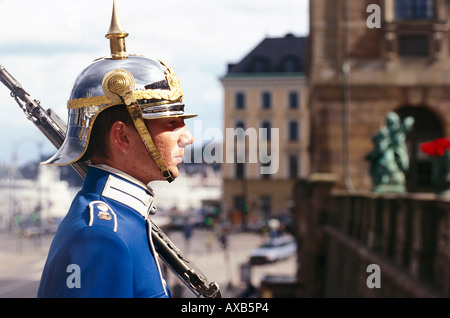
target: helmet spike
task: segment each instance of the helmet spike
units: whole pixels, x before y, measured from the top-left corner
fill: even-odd
[[[116,9],[115,1],[113,0],[113,6],[111,23],[108,33],[104,36],[110,40],[110,45],[111,55],[112,59],[122,59],[127,58],[125,42],[125,38],[129,35],[123,29],[118,16]]]

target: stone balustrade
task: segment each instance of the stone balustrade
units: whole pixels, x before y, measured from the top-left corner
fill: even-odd
[[[333,178],[328,175],[317,175],[308,180],[299,181],[296,187],[296,202],[294,216],[299,247],[298,252],[299,261],[298,278],[300,289],[296,294],[301,297],[450,297],[450,197],[436,195],[429,193],[379,194],[368,192],[349,193],[345,191],[333,189]],[[375,278],[381,284],[377,287],[370,282]],[[370,271],[372,263],[378,268],[378,272]]]

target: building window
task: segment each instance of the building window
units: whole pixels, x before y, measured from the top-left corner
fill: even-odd
[[[395,21],[391,21],[385,24],[384,30],[385,48],[385,57],[388,59],[394,59],[400,57],[417,57],[442,59],[445,54],[445,47],[448,31],[445,25],[447,5],[445,1],[427,0],[393,0],[385,3],[389,4],[386,13],[390,15],[393,9]]]
[[[429,41],[427,35],[399,35],[399,55],[402,56],[428,57],[429,53],[429,44],[428,46]]]
[[[263,92],[262,95],[262,108],[265,109],[270,109],[271,107],[271,93],[269,92]]]
[[[270,159],[268,162],[261,162],[260,164],[264,169],[269,170],[272,163]],[[261,173],[260,175],[261,179],[262,179],[266,180],[271,179],[273,174],[269,173]]]
[[[245,177],[245,163],[236,163],[236,168],[235,173],[236,179],[244,179]]]
[[[256,73],[265,73],[269,72],[269,63],[267,59],[262,57],[257,57],[259,58],[255,58],[252,64],[252,71]]]
[[[271,139],[271,122],[269,121],[263,121],[261,127],[262,129],[263,127],[262,134],[261,138],[266,141],[270,141]]]
[[[237,211],[238,210],[244,211],[245,207],[245,197],[241,195],[236,195],[238,196],[234,196],[234,207]]]
[[[299,104],[298,99],[298,93],[293,91],[289,93],[289,109],[298,109]]]
[[[288,73],[297,72],[301,72],[301,62],[299,58],[295,57],[287,57],[282,61],[281,66],[281,72]]]
[[[288,125],[288,130],[289,128],[288,135],[288,140],[291,141],[298,141],[299,137],[298,124],[296,121],[290,121]]]
[[[271,215],[272,205],[272,198],[269,196],[264,195],[260,197],[260,213],[264,220],[267,220],[270,215]]]
[[[245,122],[240,120],[238,120],[237,122],[236,120],[235,128],[243,128],[241,129],[245,130]]]
[[[395,8],[396,18],[399,19],[413,20],[416,19],[425,19],[427,20],[434,19],[435,15],[434,5],[434,0],[395,0]]]
[[[288,157],[288,173],[289,173],[288,177],[294,179],[298,177],[299,168],[298,161],[298,157],[294,155],[292,155]]]
[[[245,94],[241,92],[240,92],[235,95],[235,103],[236,109],[244,109],[245,107]]]

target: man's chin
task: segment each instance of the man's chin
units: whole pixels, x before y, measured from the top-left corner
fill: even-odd
[[[169,171],[171,172],[173,178],[176,179],[179,175],[179,171],[177,167],[171,167],[170,169],[169,167]]]

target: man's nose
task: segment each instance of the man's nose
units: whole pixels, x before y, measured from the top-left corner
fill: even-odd
[[[190,131],[187,126],[184,126],[181,130],[178,144],[180,148],[181,147],[185,147],[192,144],[194,141],[194,139]]]

